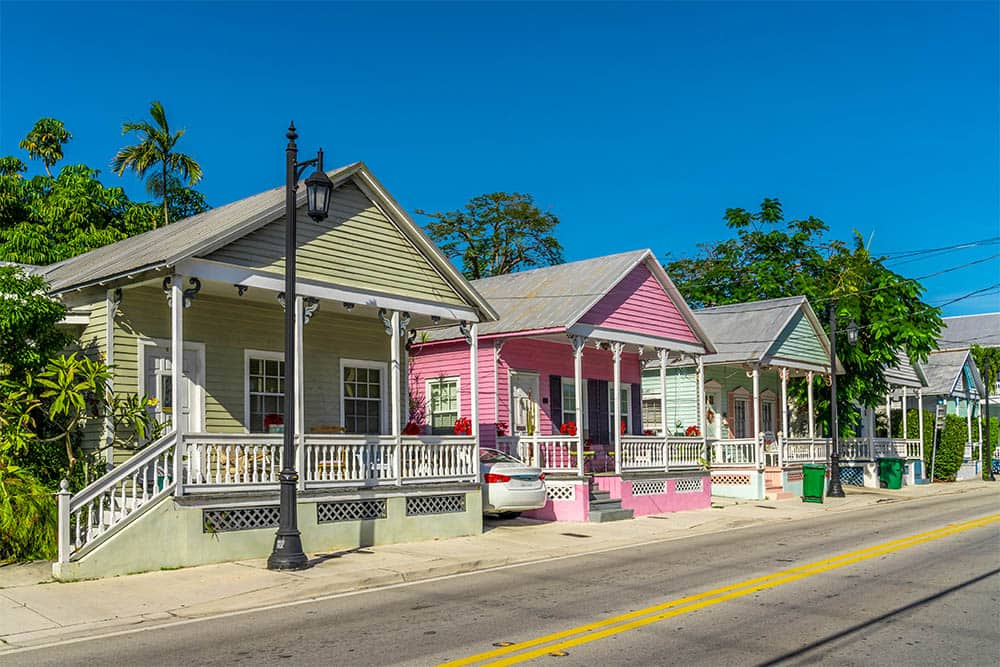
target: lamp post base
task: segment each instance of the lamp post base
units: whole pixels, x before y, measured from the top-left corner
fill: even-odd
[[[845,497],[840,477],[840,473],[839,454],[835,453],[831,455],[831,475],[827,491],[827,497],[841,498]]]
[[[286,533],[277,533],[272,553],[267,560],[267,569],[272,570],[298,570],[305,569],[308,565],[308,559],[303,550],[300,534],[298,531]]]

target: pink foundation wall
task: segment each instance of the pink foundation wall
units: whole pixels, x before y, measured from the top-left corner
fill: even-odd
[[[711,479],[707,476],[703,479],[701,492],[676,493],[676,479],[666,479],[666,494],[632,496],[632,480],[624,480],[619,477],[598,477],[594,478],[599,488],[610,493],[611,498],[620,499],[623,508],[633,510],[635,516],[708,508],[711,504]]]

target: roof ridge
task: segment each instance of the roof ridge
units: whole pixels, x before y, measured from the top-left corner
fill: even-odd
[[[568,262],[529,269],[491,276],[470,281],[474,285],[489,281],[496,279],[509,279],[512,277],[519,277],[533,274],[537,275],[539,272],[554,271],[565,269],[585,263],[606,260],[611,260],[631,255],[639,255],[648,252],[653,253],[649,248],[622,252],[614,254],[576,260]]]
[[[705,307],[694,310],[696,314],[701,312],[726,308],[743,307],[749,310],[765,310],[764,308],[756,309],[746,307],[754,306],[760,304],[774,304],[778,302],[787,302],[789,303],[796,302],[800,303],[809,301],[804,295],[795,295],[794,296],[780,297],[775,298],[745,302],[740,302],[736,303]]]

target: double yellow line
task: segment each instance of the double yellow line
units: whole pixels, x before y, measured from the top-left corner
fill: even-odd
[[[913,535],[837,556],[670,601],[621,615],[444,663],[439,667],[459,667],[474,664],[496,666],[516,664],[604,638],[687,613],[842,567],[1000,521],[1000,513]]]

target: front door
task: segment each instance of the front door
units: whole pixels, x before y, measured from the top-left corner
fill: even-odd
[[[161,423],[170,424],[174,408],[172,404],[172,358],[169,346],[149,341],[143,343],[144,386],[140,388],[142,393],[156,399],[156,404],[152,409],[154,418]],[[204,431],[204,403],[203,399],[204,377],[204,350],[201,346],[186,345],[184,355],[184,382],[181,389],[181,405],[180,410],[182,427],[185,432],[195,433]]]
[[[706,427],[706,437],[710,439],[720,439],[723,437],[722,428],[722,412],[720,408],[722,400],[722,394],[721,389],[706,391],[705,399],[706,411],[705,421]]]
[[[518,372],[512,371],[510,375],[511,408],[511,433],[517,435],[533,435],[539,432],[538,424],[539,412],[538,406],[539,384],[539,376],[535,373]]]

